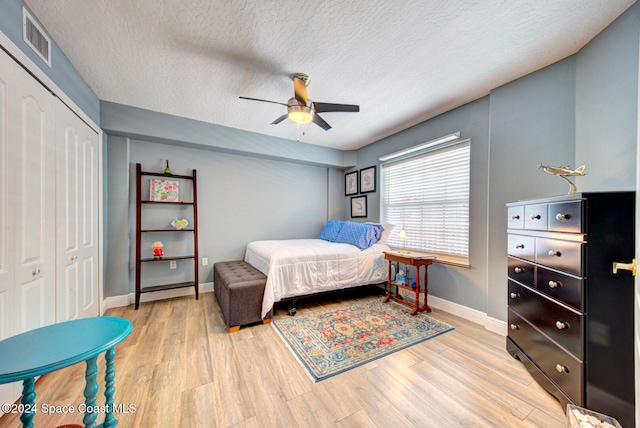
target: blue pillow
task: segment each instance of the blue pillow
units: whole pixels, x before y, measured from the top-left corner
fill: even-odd
[[[335,242],[335,239],[339,233],[343,225],[344,221],[334,220],[329,220],[325,226],[318,237],[318,239],[326,240],[331,242]]]
[[[379,241],[382,231],[384,230],[382,226],[378,225],[357,223],[348,221],[345,221],[342,226],[334,242],[347,243],[355,246],[362,250],[366,249]]]

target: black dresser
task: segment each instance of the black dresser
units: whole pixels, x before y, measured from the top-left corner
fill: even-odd
[[[581,193],[536,200],[521,201],[508,204],[508,323],[507,351],[523,362],[537,382],[558,399],[564,407],[571,403],[615,417],[624,427],[634,427],[634,279],[630,271],[623,270],[613,273],[613,262],[631,263],[635,253],[635,192],[612,192],[608,193]]]

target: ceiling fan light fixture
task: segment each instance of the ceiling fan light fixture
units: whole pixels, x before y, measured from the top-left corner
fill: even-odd
[[[299,105],[296,105],[288,107],[288,116],[293,122],[301,124],[310,123],[313,119],[313,112],[311,108],[307,106]]]

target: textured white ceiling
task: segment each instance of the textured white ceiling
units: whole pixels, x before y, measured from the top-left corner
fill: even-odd
[[[636,1],[632,0],[431,0],[376,1],[370,0],[339,1],[259,0],[25,0],[28,5],[100,99],[293,140],[346,150],[355,149],[487,94],[490,90],[573,54]],[[240,95],[286,103],[293,94],[292,73],[305,72],[312,78],[307,95],[315,101],[361,105],[359,113],[325,113],[321,116],[334,128],[326,132],[314,124],[299,126],[288,120],[274,126],[269,123],[286,112],[284,106],[237,99]]]

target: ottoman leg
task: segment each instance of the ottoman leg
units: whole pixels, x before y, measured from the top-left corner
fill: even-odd
[[[272,318],[266,318],[268,319],[263,319],[263,324],[270,324],[272,320]]]
[[[232,326],[234,327],[229,327],[229,333],[231,333],[239,331],[240,327],[241,326]]]

